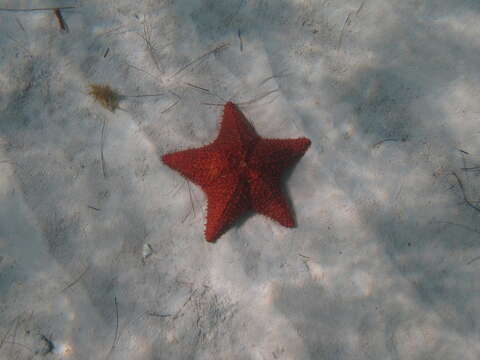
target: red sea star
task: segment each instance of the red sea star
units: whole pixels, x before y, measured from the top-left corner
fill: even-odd
[[[207,241],[215,242],[236,219],[248,210],[253,210],[266,216],[287,227],[294,227],[294,220],[286,200],[280,188],[280,181],[282,173],[296,161],[301,158],[310,145],[310,140],[306,138],[290,139],[266,139],[259,136],[242,113],[233,102],[226,102],[218,137],[210,144],[200,148],[181,151],[164,155],[162,159],[165,164],[177,171],[194,183],[200,186],[207,196],[208,205],[205,235]]]

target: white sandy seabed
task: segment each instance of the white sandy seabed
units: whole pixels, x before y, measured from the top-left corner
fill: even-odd
[[[0,359],[393,359],[478,359],[480,355],[480,213],[478,209],[480,196],[480,71],[480,3],[475,0],[221,0],[84,0],[61,12],[70,31],[62,31],[53,11],[0,12]],[[222,107],[203,104],[220,102],[214,94],[238,103],[259,100],[240,107],[261,136],[279,138],[309,137],[313,145],[285,180],[286,191],[295,211],[298,227],[289,230],[259,215],[248,215],[212,245],[204,240],[205,197],[201,190],[161,163],[159,156],[167,152],[204,145],[215,138]],[[88,84],[107,84],[125,96],[114,113],[104,108],[88,95]],[[60,1],[3,1],[1,7],[47,7],[73,4]]]

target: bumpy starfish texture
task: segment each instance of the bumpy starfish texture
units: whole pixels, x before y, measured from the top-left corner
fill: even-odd
[[[248,211],[253,210],[270,218],[287,227],[295,227],[293,215],[281,190],[280,181],[283,172],[301,158],[311,144],[308,138],[288,139],[268,139],[260,137],[234,103],[226,102],[218,136],[211,144],[198,148],[167,154],[162,157],[163,162],[203,189],[207,197],[208,204],[205,236],[207,241],[215,242],[237,218]]]

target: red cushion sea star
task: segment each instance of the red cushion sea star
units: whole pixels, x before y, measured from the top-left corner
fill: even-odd
[[[301,158],[310,145],[310,140],[306,138],[290,139],[266,139],[259,136],[242,113],[233,102],[226,102],[218,137],[211,144],[195,149],[191,149],[168,154],[162,157],[163,162],[180,173],[194,183],[200,186],[207,196],[208,205],[205,235],[207,241],[215,242],[237,218],[249,210],[253,210],[266,216],[287,227],[293,227],[295,223],[287,202],[281,191],[280,182],[282,173],[296,161]]]

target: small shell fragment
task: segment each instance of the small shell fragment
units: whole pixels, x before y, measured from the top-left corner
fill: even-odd
[[[143,259],[144,261],[153,254],[153,249],[149,243],[145,243],[143,247],[142,254]]]

